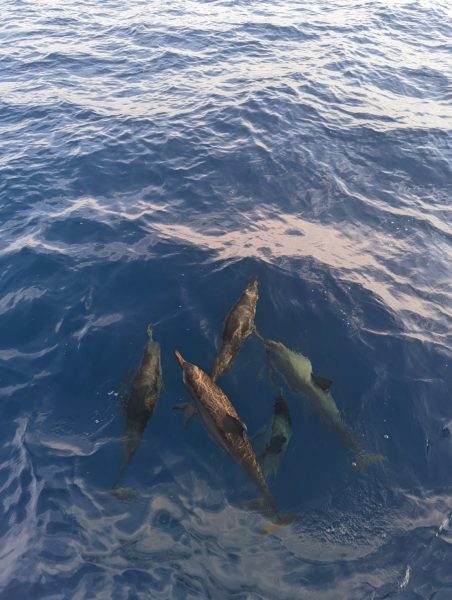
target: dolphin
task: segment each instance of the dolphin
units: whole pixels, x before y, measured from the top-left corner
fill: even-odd
[[[247,435],[247,427],[240,419],[234,407],[228,397],[204,371],[197,366],[186,361],[178,351],[173,351],[182,369],[183,379],[192,399],[191,403],[176,404],[173,408],[185,410],[184,424],[187,425],[192,416],[196,414],[212,439],[243,469],[254,483],[262,495],[264,503],[262,509],[272,514],[274,523],[281,525],[289,523],[299,517],[292,515],[282,515],[278,512],[268,487],[261,467]]]
[[[369,464],[382,460],[382,456],[365,452],[361,442],[357,435],[345,423],[330,391],[332,383],[329,379],[315,375],[310,360],[302,354],[288,348],[281,342],[264,338],[256,331],[257,336],[264,344],[269,362],[270,369],[278,372],[294,392],[308,398],[310,405],[331,428],[336,434],[344,446],[355,453],[355,459],[352,465],[359,469],[365,469]]]
[[[252,442],[257,456],[262,468],[265,477],[275,476],[279,468],[282,459],[285,453],[292,434],[292,423],[289,410],[283,396],[282,390],[281,390],[274,404],[272,419],[262,427],[254,436]]]
[[[140,445],[141,439],[148,422],[152,415],[162,388],[163,383],[160,353],[160,344],[153,340],[152,326],[150,324],[147,329],[148,338],[139,367],[133,379],[130,390],[125,400],[123,408],[124,414],[123,461],[120,470],[113,487],[117,486],[133,456]]]
[[[222,342],[220,350],[216,356],[211,374],[212,381],[216,381],[232,363],[236,356],[239,350],[241,345],[255,329],[254,322],[258,297],[258,281],[256,277],[253,277],[225,319],[222,336]]]

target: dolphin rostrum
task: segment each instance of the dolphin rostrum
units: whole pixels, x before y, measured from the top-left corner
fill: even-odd
[[[177,404],[172,408],[185,410],[184,422],[186,426],[192,416],[196,414],[212,439],[231,457],[234,462],[238,463],[256,485],[263,497],[265,510],[273,515],[273,519],[276,524],[285,524],[295,520],[299,516],[289,515],[281,515],[278,511],[269,490],[260,465],[248,437],[246,425],[241,421],[233,405],[226,395],[201,368],[186,361],[176,349],[174,353],[182,369],[184,382],[192,399],[192,403]]]
[[[290,413],[281,390],[274,404],[272,419],[258,431],[253,438],[252,443],[266,479],[271,475],[275,476],[279,468],[282,459],[285,453],[292,434],[292,423]]]
[[[256,332],[257,336],[262,340],[266,350],[270,369],[278,372],[293,391],[308,398],[311,406],[337,435],[344,446],[354,452],[356,456],[353,466],[360,469],[366,468],[369,464],[381,460],[382,456],[365,452],[360,440],[344,421],[331,393],[330,389],[332,382],[328,379],[314,375],[310,360],[305,356],[288,348],[281,342],[264,338]]]
[[[241,345],[246,339],[255,329],[254,322],[258,297],[258,281],[256,277],[253,277],[248,284],[244,291],[227,316],[224,323],[221,348],[216,357],[211,375],[212,380],[216,381],[232,363],[239,350]]]
[[[163,384],[160,354],[160,344],[153,340],[152,327],[150,324],[147,329],[148,339],[142,357],[140,366],[133,379],[130,390],[124,402],[124,421],[123,458],[121,467],[113,488],[117,485],[140,444],[142,436],[149,420],[152,415]]]

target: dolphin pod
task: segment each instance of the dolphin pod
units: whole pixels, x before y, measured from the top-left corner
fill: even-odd
[[[266,350],[269,368],[278,373],[293,392],[308,400],[311,407],[332,429],[346,448],[354,452],[355,458],[353,465],[359,468],[365,468],[383,457],[365,452],[360,440],[344,421],[330,392],[331,381],[314,374],[310,360],[305,356],[288,348],[281,342],[265,338],[256,329],[254,322],[258,298],[258,281],[255,276],[249,282],[245,289],[228,314],[224,322],[221,347],[216,356],[210,376],[198,366],[186,361],[178,350],[173,351],[182,371],[182,378],[191,398],[190,402],[177,404],[172,408],[183,410],[185,428],[193,416],[197,417],[213,441],[222,448],[229,457],[242,468],[260,492],[262,500],[252,501],[261,510],[270,516],[274,525],[289,524],[300,517],[296,515],[284,515],[278,511],[267,484],[267,478],[276,474],[292,435],[292,423],[288,407],[281,391],[274,405],[272,418],[253,438],[254,449],[248,435],[247,427],[240,418],[232,402],[216,382],[232,364],[245,340],[254,332]],[[152,330],[149,326],[148,339],[140,366],[134,378],[125,406],[125,423],[122,464],[115,483],[115,487],[123,475],[139,445],[146,426],[153,412],[162,387],[162,373],[160,359],[160,345],[152,339]]]

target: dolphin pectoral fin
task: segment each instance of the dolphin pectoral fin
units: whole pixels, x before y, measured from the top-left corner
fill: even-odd
[[[193,404],[189,403],[178,403],[172,407],[174,411],[175,410],[183,410],[184,412],[184,428],[187,429],[190,419],[196,414],[196,410]]]
[[[333,382],[330,379],[315,375],[316,374],[312,373],[312,379],[315,384],[316,385],[321,389],[326,392],[330,390],[331,387]]]
[[[294,522],[303,520],[302,516],[296,513],[278,513],[275,519],[265,525],[260,531],[260,535],[268,535],[273,531],[280,526],[289,525]]]
[[[267,377],[270,383],[273,387],[276,387],[276,383],[275,385],[273,374],[274,376],[274,370],[270,362],[268,360],[266,367],[266,371]]]
[[[231,415],[227,414],[223,418],[221,427],[224,433],[234,433],[238,435],[244,435],[247,431],[246,425],[237,418]]]
[[[184,428],[187,429],[190,419],[196,414],[196,410],[193,404],[189,404],[184,413]]]

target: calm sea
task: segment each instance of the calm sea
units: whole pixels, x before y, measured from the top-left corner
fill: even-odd
[[[216,1],[2,1],[0,30],[0,599],[116,599],[350,600],[390,598],[446,600],[452,598],[452,148],[452,12],[446,0]],[[261,285],[255,323],[262,333],[309,357],[317,373],[332,380],[332,393],[340,412],[368,451],[382,454],[386,459],[359,473],[335,434],[278,376],[268,379],[265,351],[257,338],[250,337],[221,383],[251,435],[271,419],[274,399],[283,384],[294,432],[270,489],[281,511],[302,513],[303,520],[261,535],[265,518],[242,504],[257,492],[238,467],[211,440],[195,418],[186,431],[172,404],[189,400],[172,349],[177,348],[189,360],[209,370],[220,341],[224,317],[254,274]],[[136,489],[136,499],[117,498],[108,491],[118,471],[122,448],[121,396],[126,392],[143,351],[148,322],[161,346],[165,387],[122,485]]]

